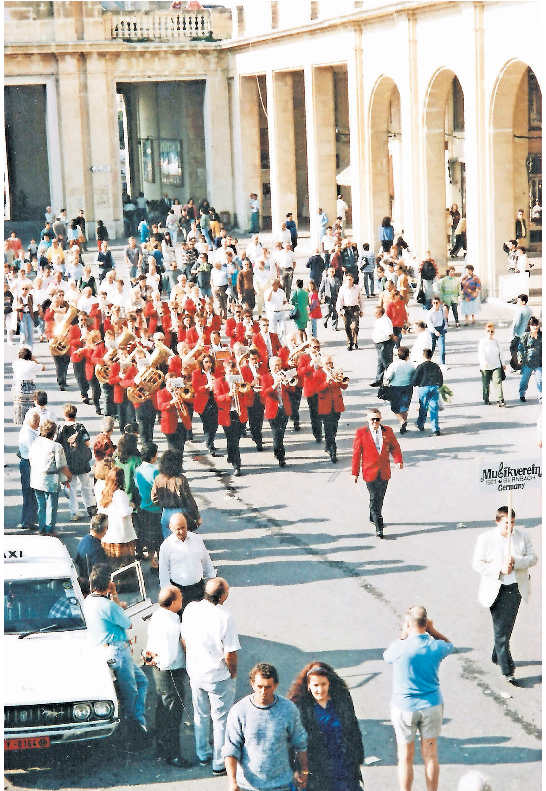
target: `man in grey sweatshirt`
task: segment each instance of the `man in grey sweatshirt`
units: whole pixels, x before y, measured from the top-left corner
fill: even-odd
[[[235,703],[228,716],[225,742],[223,752],[231,791],[286,791],[292,779],[301,788],[305,788],[308,775],[307,746],[307,735],[302,725],[298,710],[292,702],[281,696],[275,694],[279,679],[276,667],[266,663],[259,663],[250,671],[250,682],[254,693]],[[290,749],[296,752],[300,770],[293,773],[290,764]]]

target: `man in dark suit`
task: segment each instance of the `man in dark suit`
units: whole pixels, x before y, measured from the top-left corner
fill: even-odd
[[[370,521],[375,525],[377,537],[383,538],[383,526],[382,507],[388,483],[391,476],[389,453],[399,469],[403,469],[403,462],[401,450],[397,440],[391,428],[381,425],[381,412],[376,409],[371,409],[367,414],[368,426],[357,429],[353,443],[352,474],[357,483],[361,465],[362,467],[362,476],[367,486],[370,497]]]

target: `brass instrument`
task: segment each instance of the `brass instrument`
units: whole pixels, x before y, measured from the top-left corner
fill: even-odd
[[[349,377],[343,375],[343,371],[334,371],[331,373],[326,370],[327,376],[327,382],[333,382],[337,384],[348,383],[349,381]]]
[[[68,307],[66,315],[55,334],[56,337],[51,338],[48,343],[52,356],[61,356],[67,354],[70,348],[69,337],[70,327],[74,319],[78,314],[78,308],[72,305]]]
[[[187,407],[185,401],[191,401],[195,392],[192,387],[187,385],[185,378],[172,378],[169,383],[169,390],[171,394],[171,399],[177,411],[179,418],[183,420],[190,415]]]
[[[283,384],[290,387],[296,387],[298,383],[297,369],[288,369],[286,370],[281,370],[274,374],[274,380],[278,379]]]
[[[228,348],[224,349],[218,350],[213,353],[214,355],[216,365],[223,363],[231,357],[231,349]]]
[[[158,390],[163,383],[165,378],[163,373],[157,369],[159,365],[167,360],[172,354],[171,350],[158,340],[155,349],[150,359],[149,365],[144,370],[137,373],[134,382],[134,387],[127,388],[127,397],[133,403],[143,404],[152,394]]]
[[[230,387],[230,392],[232,399],[234,408],[240,418],[241,414],[241,407],[240,396],[248,393],[251,389],[251,385],[243,380],[244,381],[236,381],[243,379],[242,375],[228,375],[226,378]]]
[[[112,364],[120,361],[119,350],[126,348],[132,343],[136,341],[136,337],[127,329],[125,329],[118,340],[116,348],[109,349],[104,356],[102,363],[95,365],[95,373],[96,377],[101,384],[107,384],[110,376]]]
[[[296,362],[295,358],[306,348],[310,345],[311,341],[307,341],[302,344],[294,349],[290,354],[288,358],[287,363],[292,365]]]

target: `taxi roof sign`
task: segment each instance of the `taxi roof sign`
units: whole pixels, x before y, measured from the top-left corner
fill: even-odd
[[[34,562],[42,560],[49,560],[56,559],[71,562],[70,556],[66,547],[58,538],[45,536],[32,536],[10,535],[4,537],[4,562]]]

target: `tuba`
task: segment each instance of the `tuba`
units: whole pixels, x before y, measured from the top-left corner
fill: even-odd
[[[96,377],[101,384],[107,384],[109,380],[112,364],[119,361],[119,349],[126,348],[137,339],[135,337],[128,329],[125,329],[119,339],[117,347],[111,349],[104,355],[103,362],[95,366],[95,373]]]
[[[164,381],[164,374],[156,369],[172,355],[172,351],[159,341],[158,341],[150,359],[149,365],[135,376],[134,386],[127,389],[127,397],[133,403],[142,404],[154,393],[160,388]]]
[[[74,319],[78,314],[78,308],[72,305],[69,305],[66,315],[55,334],[55,336],[50,339],[48,344],[52,355],[55,356],[61,356],[67,354],[70,348],[69,335],[71,325]]]

